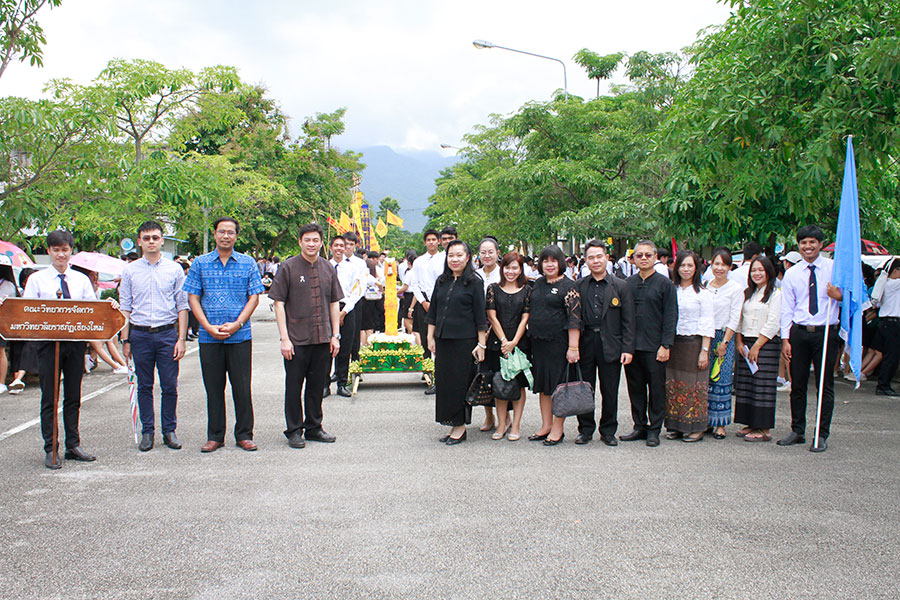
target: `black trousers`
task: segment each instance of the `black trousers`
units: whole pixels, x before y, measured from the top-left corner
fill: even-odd
[[[665,395],[666,363],[656,360],[657,351],[635,351],[633,361],[624,367],[635,429],[652,431],[660,433],[665,415],[666,400]]]
[[[814,364],[816,388],[818,390],[820,378],[823,345],[825,336],[824,331],[811,332],[796,324],[792,324],[789,338],[792,356],[790,364],[791,382],[790,400],[792,421],[791,425],[792,431],[802,436],[806,433],[807,392],[810,375],[810,366]],[[840,342],[837,326],[829,327],[828,349],[824,366],[825,370],[822,404],[820,435],[825,439],[829,436],[834,404],[834,368],[838,357]]]
[[[422,304],[417,302],[413,310],[413,327],[414,331],[419,333],[421,338],[422,344],[424,348],[424,358],[432,358],[431,353],[428,347],[427,338],[428,325],[425,320],[427,314]]]
[[[231,385],[235,414],[234,436],[237,441],[253,439],[254,418],[251,391],[252,353],[252,340],[231,344],[219,343],[199,343],[199,350],[202,374],[207,396],[208,424],[208,440],[220,442],[224,442],[226,430],[225,386],[226,376]]]
[[[65,375],[62,383],[63,393],[63,419],[65,434],[65,448],[70,449],[80,446],[79,421],[81,394],[81,384],[84,371],[84,355],[86,346],[84,342],[59,342],[59,372]],[[55,342],[41,342],[38,350],[39,376],[41,391],[40,418],[45,452],[53,452],[53,396],[55,383],[54,368]]]
[[[337,377],[337,381],[338,385],[346,386],[348,382],[349,369],[354,343],[358,346],[359,342],[359,317],[361,309],[359,304],[345,316],[344,321],[340,328],[340,333],[341,337],[339,354],[334,358],[334,371]],[[328,383],[326,380],[326,388]]]
[[[881,390],[888,390],[892,389],[891,382],[900,362],[900,319],[888,317],[879,319],[879,332],[883,341],[883,359],[881,363],[877,388]]]
[[[596,392],[596,381],[599,375],[599,384],[601,400],[601,414],[599,427],[596,426],[594,412],[578,415],[578,429],[581,434],[592,436],[596,427],[601,435],[607,437],[613,437],[617,430],[618,394],[621,370],[621,364],[619,360],[608,362],[604,360],[602,340],[599,333],[587,329],[582,332],[580,344],[580,366],[582,375]]]
[[[285,379],[285,411],[286,429],[284,433],[287,438],[298,432],[321,430],[322,416],[322,395],[328,379],[331,360],[330,343],[294,346],[294,357],[290,360],[284,359]],[[303,400],[301,404],[301,391],[303,391]]]

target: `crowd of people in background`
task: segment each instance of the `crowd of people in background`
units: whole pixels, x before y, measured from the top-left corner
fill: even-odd
[[[208,430],[204,453],[225,445],[225,382],[230,381],[235,409],[234,442],[245,450],[254,451],[250,315],[267,291],[279,330],[285,367],[285,434],[291,447],[303,448],[307,440],[333,442],[336,438],[322,429],[322,401],[335,383],[337,395],[349,397],[349,366],[373,332],[385,330],[384,294],[397,293],[399,303],[398,327],[412,334],[435,365],[434,378],[424,393],[435,396],[435,421],[450,428],[440,441],[451,446],[465,441],[473,410],[465,399],[475,373],[503,374],[480,428],[495,440],[519,441],[528,388],[539,397],[540,426],[526,438],[553,447],[565,439],[565,418],[554,414],[552,396],[558,386],[576,378],[599,390],[599,422],[594,412],[577,415],[577,444],[588,444],[596,433],[608,447],[640,439],[653,448],[664,438],[694,444],[709,435],[722,440],[732,422],[742,425],[735,434],[748,442],[771,442],[778,391],[790,392],[791,431],[777,442],[783,446],[805,443],[807,390],[812,371],[817,387],[822,380],[822,419],[811,451],[826,450],[834,404],[834,375],[851,378],[838,334],[841,291],[830,284],[832,262],[821,254],[825,234],[814,224],[797,231],[797,248],[779,257],[766,257],[760,244],[747,243],[739,265],[727,248],[714,248],[709,261],[687,248],[672,255],[645,239],[617,259],[604,241],[590,240],[579,255],[566,256],[557,245],[548,245],[535,258],[502,249],[490,235],[471,248],[452,226],[423,232],[424,254],[409,250],[399,259],[397,290],[385,290],[385,252],[363,252],[353,232],[328,239],[317,224],[304,225],[298,238],[301,253],[282,262],[278,257],[255,259],[233,250],[241,227],[228,217],[217,220],[213,229],[217,249],[197,257],[162,257],[162,226],[150,220],[137,230],[142,255],[132,253],[114,291],[100,293],[98,273],[68,265],[75,241],[67,231],[51,232],[46,239],[51,266],[42,270],[22,269],[16,282],[8,265],[0,265],[0,297],[99,299],[109,296],[131,318],[116,341],[61,344],[60,369],[64,376],[63,416],[66,435],[66,459],[94,461],[81,447],[77,428],[81,378],[103,360],[117,374],[128,373],[128,361],[135,363],[142,428],[140,451],[153,449],[156,426],[153,407],[154,372],[159,373],[161,430],[165,446],[179,450],[176,415],[178,366],[188,341],[198,340],[202,375],[207,396]],[[870,299],[866,306],[862,381],[878,372],[877,395],[896,397],[891,381],[900,361],[896,340],[900,329],[900,261],[890,259],[879,272],[862,265]],[[62,466],[51,458],[50,414],[53,385],[48,342],[0,342],[0,393],[21,394],[28,373],[38,374],[42,393],[41,418],[48,469]],[[618,437],[618,394],[623,370],[631,407],[632,431]],[[822,364],[822,345],[827,336],[828,351]]]

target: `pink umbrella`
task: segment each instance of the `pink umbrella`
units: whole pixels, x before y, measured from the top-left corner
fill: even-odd
[[[3,241],[0,241],[0,255],[4,255],[9,258],[13,266],[18,267],[31,267],[35,265],[34,261],[19,247],[11,243]]]
[[[71,257],[69,264],[100,273],[104,273],[116,276],[121,276],[124,267],[127,263],[117,258],[100,253],[83,251],[76,254]]]

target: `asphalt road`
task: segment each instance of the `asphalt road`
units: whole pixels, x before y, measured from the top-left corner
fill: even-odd
[[[875,396],[872,382],[856,392],[840,381],[829,451],[815,456],[804,448],[745,443],[734,436],[690,445],[664,440],[656,450],[639,443],[574,445],[575,423],[570,419],[564,444],[549,448],[529,441],[494,441],[470,426],[468,442],[451,448],[436,442],[445,429],[434,423],[434,407],[417,375],[369,375],[353,400],[332,396],[325,401],[325,428],[339,438],[336,444],[310,444],[302,451],[289,448],[283,435],[283,373],[275,327],[268,309],[262,306],[254,317],[253,384],[258,452],[244,453],[229,436],[227,447],[209,455],[198,452],[206,437],[205,399],[196,351],[184,359],[179,385],[178,433],[186,447],[175,452],[159,444],[149,453],[138,453],[130,428],[126,386],[104,366],[84,379],[81,427],[83,446],[100,458],[93,464],[66,463],[60,472],[44,469],[39,425],[21,427],[38,416],[39,392],[33,385],[21,395],[0,397],[0,598],[166,598],[219,600],[223,598],[777,598],[897,598],[900,537],[897,510],[900,481],[898,401]],[[537,398],[529,395],[523,427],[525,435],[539,427]],[[776,436],[788,431],[789,399],[779,394]],[[624,378],[620,400],[620,434],[631,430]]]

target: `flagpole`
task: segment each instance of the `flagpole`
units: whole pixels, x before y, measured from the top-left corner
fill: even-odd
[[[820,364],[820,368],[817,403],[815,434],[813,444],[813,448],[818,448],[818,442],[820,430],[820,424],[823,396],[826,366],[826,361],[830,329],[830,321],[832,312],[833,300],[829,296],[826,311],[826,321],[823,346],[822,356]]]

